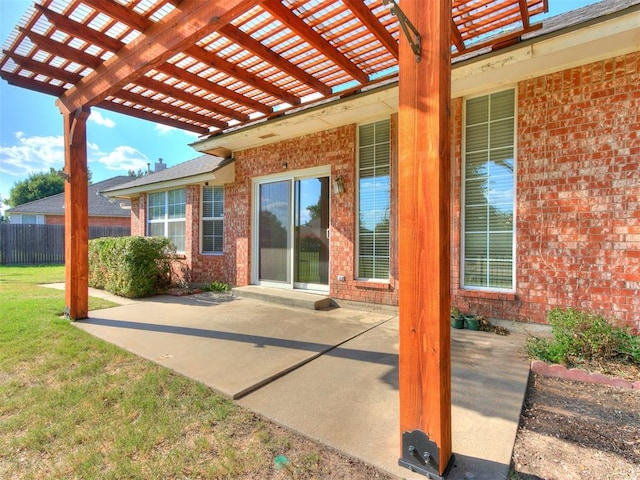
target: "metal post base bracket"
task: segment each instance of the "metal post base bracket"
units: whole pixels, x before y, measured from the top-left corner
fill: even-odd
[[[428,478],[434,480],[445,480],[454,462],[453,454],[449,460],[442,476],[438,473],[440,471],[438,462],[439,456],[439,449],[435,442],[431,441],[425,433],[419,430],[414,430],[410,432],[404,432],[402,436],[402,456],[398,462],[400,466],[407,468],[412,471],[424,475]]]

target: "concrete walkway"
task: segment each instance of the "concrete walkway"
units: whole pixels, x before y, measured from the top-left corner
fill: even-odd
[[[398,318],[390,313],[372,313],[341,308],[327,311],[304,310],[228,296],[205,293],[186,297],[160,296],[90,313],[91,319],[75,322],[76,326],[98,337],[201,382],[263,416],[399,477],[410,479],[426,478],[397,465],[400,447],[398,409]],[[516,325],[508,324],[512,334],[506,337],[488,333],[452,330],[452,413],[453,447],[456,460],[448,479],[506,479],[528,377],[529,363],[522,351],[524,335]]]

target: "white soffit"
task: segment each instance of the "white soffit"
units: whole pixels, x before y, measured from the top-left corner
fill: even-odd
[[[498,54],[486,55],[452,67],[452,98],[472,95],[492,90],[504,86],[511,86],[520,81],[640,50],[640,11],[636,10],[631,13],[587,26],[575,28],[565,33],[550,34],[549,38],[533,39]],[[389,116],[398,110],[398,85],[389,86],[321,106],[313,107],[267,122],[193,143],[191,146],[199,152],[236,151],[252,148],[354,123],[364,123]]]
[[[213,152],[223,149],[233,151],[237,151],[294,138],[313,133],[355,123],[364,122],[387,117],[397,111],[398,99],[398,91],[397,87],[385,87],[342,100],[336,101],[288,115],[280,118],[191,144],[198,152]]]

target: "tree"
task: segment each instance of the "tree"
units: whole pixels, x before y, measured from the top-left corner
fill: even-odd
[[[64,177],[62,174],[63,170],[57,170],[51,167],[49,172],[45,172],[31,173],[27,179],[21,181],[15,182],[10,191],[9,197],[5,201],[6,204],[13,207],[64,192],[65,182]],[[88,169],[88,182],[91,184],[92,172]]]
[[[64,179],[55,169],[51,168],[47,173],[42,172],[30,174],[27,179],[15,183],[11,189],[9,196],[6,200],[7,204],[13,207],[36,200],[60,193],[64,192]]]
[[[138,169],[136,173],[136,171],[131,169],[132,170],[128,170],[128,176],[134,178],[140,178],[148,175],[149,174],[148,170],[146,170]]]
[[[4,223],[8,223],[9,221],[7,216],[3,214],[0,214],[0,224]],[[1,195],[0,196],[0,209],[5,201]]]

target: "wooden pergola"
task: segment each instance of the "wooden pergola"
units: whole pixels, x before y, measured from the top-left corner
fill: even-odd
[[[401,464],[435,479],[444,476],[453,459],[451,446],[449,225],[450,177],[450,71],[452,58],[482,49],[491,50],[516,43],[522,35],[541,27],[530,20],[547,9],[547,0],[403,0],[398,4],[392,0],[45,0],[30,8],[7,41],[0,59],[0,76],[13,85],[53,95],[63,117],[65,142],[65,220],[66,304],[70,318],[79,320],[88,316],[88,232],[86,122],[92,106],[211,136],[278,117],[320,99],[343,98],[399,76],[399,223],[400,333],[399,381],[400,398]]]

